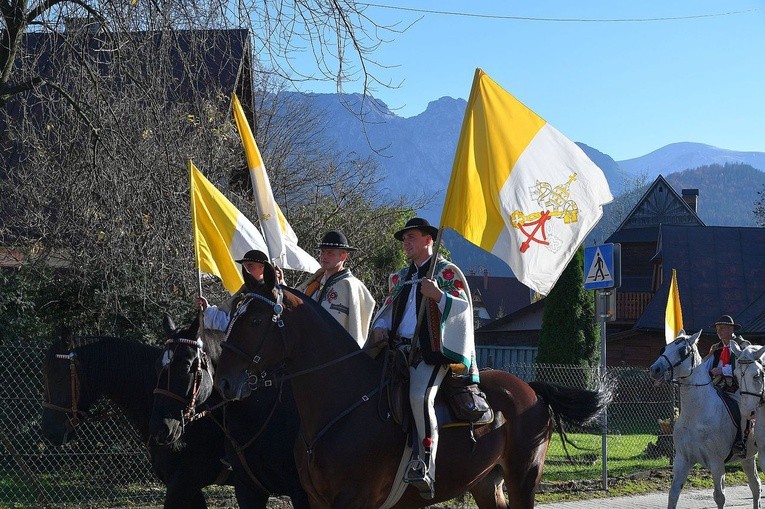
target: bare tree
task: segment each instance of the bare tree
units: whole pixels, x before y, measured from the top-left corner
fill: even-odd
[[[283,85],[269,74],[256,74],[254,83],[233,56],[242,47],[242,31],[191,31],[137,32],[120,41],[85,31],[67,36],[67,51],[54,52],[50,75],[72,97],[79,97],[87,107],[81,110],[60,97],[58,88],[40,87],[0,112],[2,157],[8,163],[0,172],[0,245],[26,253],[23,271],[2,274],[0,295],[1,329],[45,332],[52,324],[65,322],[84,332],[151,336],[164,310],[176,315],[190,313],[196,285],[191,234],[186,160],[190,158],[251,218],[256,217],[241,143],[230,113],[230,82],[257,90],[253,124],[278,200],[305,246],[310,246],[329,227],[343,228],[363,250],[353,269],[380,286],[378,296],[384,293],[385,276],[396,264],[390,236],[406,203],[381,203],[375,193],[377,167],[369,161],[341,158],[329,150],[319,134],[324,128],[318,115],[299,101],[288,100],[278,92]],[[55,36],[41,42],[53,48],[60,40]],[[210,292],[223,291],[218,283],[209,282]],[[37,325],[31,324],[28,314],[35,315]],[[23,287],[21,296],[9,289]]]
[[[246,29],[251,31],[256,58],[264,71],[294,82],[310,79],[333,80],[340,92],[347,81],[360,81],[365,93],[377,86],[390,86],[389,82],[379,77],[385,68],[372,59],[373,52],[389,35],[397,32],[396,27],[381,26],[366,14],[366,6],[352,0],[334,1],[313,0],[288,2],[243,0],[233,3],[220,0],[182,0],[161,2],[154,0],[103,0],[95,4],[84,0],[8,0],[0,4],[1,24],[0,51],[0,106],[4,106],[15,95],[44,87],[56,90],[59,98],[68,102],[87,120],[86,101],[70,92],[50,71],[41,57],[45,52],[38,46],[28,44],[27,34],[57,34],[59,47],[75,48],[78,43],[70,41],[69,33],[75,38],[80,31],[98,31],[106,39],[114,41],[111,49],[118,56],[123,48],[122,44],[132,31],[153,31],[167,33],[182,30],[207,30]]]

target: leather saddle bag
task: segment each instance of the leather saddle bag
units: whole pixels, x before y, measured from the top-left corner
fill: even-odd
[[[457,419],[474,422],[480,419],[489,409],[485,394],[479,389],[478,384],[473,383],[469,378],[463,376],[451,375],[446,377],[445,382],[448,399],[452,411]]]

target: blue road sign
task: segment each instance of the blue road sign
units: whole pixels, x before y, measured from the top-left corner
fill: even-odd
[[[595,246],[585,247],[584,258],[584,287],[588,290],[597,289],[614,288],[620,286],[620,245],[609,243]]]

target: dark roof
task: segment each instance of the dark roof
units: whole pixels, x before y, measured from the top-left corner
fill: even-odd
[[[651,242],[657,239],[658,228],[662,225],[672,224],[694,226],[704,226],[703,222],[697,214],[663,177],[659,175],[626,217],[622,223],[606,241],[607,243],[616,242]]]
[[[252,70],[249,32],[243,29],[219,30],[134,31],[127,34],[126,42],[117,48],[110,35],[104,32],[83,33],[83,48],[77,47],[63,32],[28,32],[23,34],[22,53],[16,60],[14,72],[19,80],[28,79],[31,75],[42,76],[67,88],[72,80],[78,79],[84,72],[73,72],[73,66],[81,66],[82,52],[88,55],[89,72],[111,77],[110,86],[117,92],[123,87],[132,85],[133,75],[142,72],[152,73],[152,62],[159,59],[156,55],[163,53],[172,66],[169,78],[165,77],[164,101],[169,104],[191,100],[199,94],[205,97],[222,91],[227,95],[236,90],[246,114],[251,118],[253,105],[251,77]],[[11,99],[5,107],[10,119],[18,119],[30,113],[32,118],[42,118],[46,110],[45,104],[35,89]],[[131,67],[137,61],[148,62],[141,71]],[[127,54],[128,65],[119,57]]]
[[[689,331],[712,328],[715,321],[724,313],[735,317],[744,311],[765,293],[765,228],[746,227],[688,226],[664,225],[661,229],[661,254],[663,262],[663,283],[636,323],[634,328],[648,330],[663,330],[666,304],[672,269],[676,269],[684,326]],[[757,315],[757,311],[753,309],[750,314]]]
[[[735,316],[734,317],[734,322],[742,324],[742,329],[750,333],[763,334],[765,335],[765,294],[762,294],[743,311]]]
[[[543,309],[544,305],[544,297],[542,299],[516,310],[512,313],[501,318],[493,321],[477,329],[477,332],[489,332],[497,330],[502,330],[508,324],[512,323],[520,318]]]
[[[468,275],[466,278],[472,294],[480,293],[480,296],[489,315],[493,318],[497,317],[497,313],[502,310],[503,316],[514,312],[530,303],[530,289],[521,283],[514,277],[507,277]]]

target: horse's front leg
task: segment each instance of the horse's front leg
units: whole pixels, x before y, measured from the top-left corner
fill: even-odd
[[[748,480],[748,484],[752,493],[753,501],[753,509],[760,509],[761,482],[757,473],[756,462],[754,454],[756,452],[753,445],[750,441],[747,445],[748,457],[742,461],[742,468],[746,475]]]
[[[676,454],[674,459],[673,466],[672,483],[669,494],[667,509],[676,509],[680,493],[689,473],[692,464],[681,454]]]
[[[710,466],[710,472],[713,480],[714,488],[713,497],[719,509],[723,509],[725,504],[725,466],[722,461],[718,461],[711,465]]]

